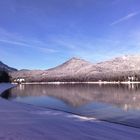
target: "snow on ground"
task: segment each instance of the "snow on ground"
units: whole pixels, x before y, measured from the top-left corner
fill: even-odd
[[[0,83],[0,94],[4,92],[6,90],[16,86],[15,84],[7,83]]]
[[[76,115],[72,115],[67,113],[47,109],[30,105],[14,102],[2,99],[0,99],[0,140],[139,140],[140,138],[140,129],[135,128],[116,124],[100,121],[94,118],[90,118],[82,117]],[[0,84],[0,92],[7,88],[11,88],[13,86],[9,84]]]

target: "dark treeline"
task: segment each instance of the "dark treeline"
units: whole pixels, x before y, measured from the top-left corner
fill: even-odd
[[[0,71],[0,82],[10,82],[10,77],[8,73],[9,72],[4,71]]]

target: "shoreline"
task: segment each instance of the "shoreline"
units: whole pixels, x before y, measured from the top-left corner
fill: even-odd
[[[140,84],[140,81],[133,81],[135,82],[127,81],[123,81],[119,82],[121,81],[117,82],[110,82],[106,81],[98,82],[99,81],[95,82],[61,82],[57,81],[59,82],[27,82],[23,83],[25,82],[19,84],[25,84],[25,85],[28,84],[58,84],[56,85],[63,84],[100,84],[98,85],[107,84]],[[14,84],[18,84],[19,83],[12,83]]]

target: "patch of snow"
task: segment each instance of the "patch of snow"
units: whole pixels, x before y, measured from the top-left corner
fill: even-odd
[[[0,94],[1,94],[6,90],[11,89],[9,88],[15,87],[15,84],[7,83],[0,83]]]

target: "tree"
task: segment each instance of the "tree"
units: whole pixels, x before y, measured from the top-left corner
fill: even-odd
[[[0,71],[0,82],[10,82],[10,77],[8,73],[9,72],[4,71]]]

